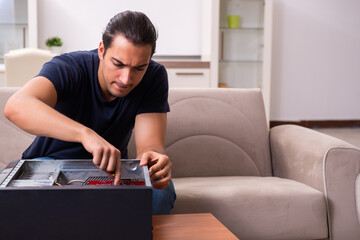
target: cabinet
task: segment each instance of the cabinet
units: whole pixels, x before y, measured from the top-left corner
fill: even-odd
[[[197,68],[168,68],[167,70],[169,83],[169,87],[172,88],[209,88],[210,71],[209,69]]]
[[[197,61],[191,60],[173,61],[175,60],[163,60],[154,58],[166,68],[168,76],[169,86],[171,88],[210,88],[210,61],[201,61],[199,58]]]
[[[217,80],[218,86],[234,88],[260,88],[263,94],[267,117],[269,120],[270,102],[271,60],[271,43],[272,21],[272,0],[212,0],[212,22],[213,30],[212,37],[218,39],[211,43],[213,50],[211,56],[212,76],[217,76]],[[230,24],[227,16],[234,15],[235,23]]]

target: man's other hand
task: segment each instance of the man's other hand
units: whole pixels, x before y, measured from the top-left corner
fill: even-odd
[[[171,179],[171,166],[172,164],[168,156],[154,151],[148,151],[143,154],[141,158],[140,165],[141,166],[149,165],[149,172],[153,187],[157,189],[163,189],[168,187]]]

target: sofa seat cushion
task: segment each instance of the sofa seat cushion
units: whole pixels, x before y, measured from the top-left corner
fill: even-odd
[[[319,191],[301,183],[291,180],[274,177],[254,177],[232,176],[230,177],[209,177],[175,178],[173,180],[177,194],[177,198],[174,209],[172,213],[201,213],[210,212],[215,216],[232,232],[241,239],[323,239],[328,237],[326,207],[325,196]]]

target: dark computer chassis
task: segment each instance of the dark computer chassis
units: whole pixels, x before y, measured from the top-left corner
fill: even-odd
[[[147,166],[139,167],[139,160],[133,159],[122,159],[121,185],[114,186],[112,177],[95,166],[91,160],[77,159],[73,160],[14,160],[0,173],[0,239],[7,239],[97,239],[139,239],[143,240],[152,239],[152,189]]]

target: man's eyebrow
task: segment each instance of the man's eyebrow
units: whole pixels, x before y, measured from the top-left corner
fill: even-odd
[[[120,64],[124,66],[128,66],[119,60],[113,57],[111,58]],[[148,63],[147,63],[137,66],[133,66],[136,68],[141,68],[146,66],[150,64]]]
[[[137,68],[141,68],[146,66],[150,64],[148,63],[144,64],[141,65],[135,67]]]
[[[123,63],[119,60],[113,57],[111,58],[122,65],[126,65]]]

